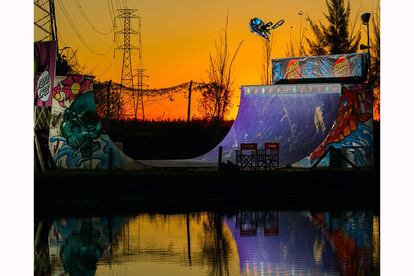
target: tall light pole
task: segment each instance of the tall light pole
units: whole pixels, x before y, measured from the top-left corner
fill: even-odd
[[[362,44],[360,45],[360,49],[362,50],[367,49],[368,51],[368,58],[369,68],[371,64],[370,53],[370,47],[369,30],[369,22],[371,14],[372,13],[365,13],[361,15],[362,24],[367,26],[367,46],[366,46]],[[370,71],[369,72],[370,74]]]
[[[360,49],[363,50],[367,49],[368,51],[368,86],[369,92],[372,96],[372,85],[371,80],[372,82],[371,73],[371,64],[370,49],[369,28],[369,22],[371,14],[372,13],[365,13],[361,15],[362,24],[367,26],[367,46],[362,44],[360,45]],[[377,132],[375,129],[379,127],[374,123],[373,124],[373,135],[374,143],[373,158],[374,164],[373,164],[375,168],[379,168],[380,164],[380,157],[379,148],[380,142],[379,131],[377,136],[376,134]]]
[[[301,11],[300,10],[298,14],[300,17],[300,28],[299,32],[300,32],[299,39],[300,43],[299,41],[299,55],[302,56],[304,55],[303,50],[303,39],[302,24],[303,12]]]
[[[369,32],[369,22],[371,14],[372,13],[365,13],[361,15],[362,24],[365,25],[367,25],[367,38],[368,42],[367,40],[368,47],[370,47]]]

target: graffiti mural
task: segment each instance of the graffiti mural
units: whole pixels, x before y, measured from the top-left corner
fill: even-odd
[[[46,106],[51,107],[51,99],[52,87],[54,83],[55,73],[56,51],[56,41],[50,41],[46,42],[38,42],[34,43],[34,104],[41,107]]]
[[[324,82],[347,83],[364,82],[367,76],[368,58],[367,53],[350,53],[352,54],[347,54],[320,56],[285,58],[272,59],[272,84],[294,83],[319,83]]]
[[[76,96],[84,93],[89,91],[93,91],[93,84],[92,80],[88,77],[80,76],[72,76],[64,79],[55,86],[53,90],[53,97],[59,104],[62,108],[67,108],[69,103],[73,101],[76,97]]]
[[[363,84],[357,84],[355,85],[343,85],[343,90],[338,109],[336,120],[331,130],[324,140],[312,153],[309,157],[310,164],[314,163],[325,154],[329,145],[339,149],[346,149],[346,157],[357,166],[373,166],[373,147],[372,112],[372,96],[367,85]],[[325,159],[325,166],[326,164],[328,159]]]
[[[113,143],[107,135],[103,134],[103,127],[98,117],[93,92],[93,82],[91,77],[85,76],[72,76],[62,77],[58,76],[56,79],[53,94],[49,141],[49,149],[53,157],[57,167],[71,169],[107,169],[110,165],[116,168],[129,168],[136,163],[120,151]],[[110,156],[111,148],[112,150],[112,162]]]
[[[103,128],[101,122],[100,122],[96,112],[96,107],[93,100],[93,92],[88,92],[88,93],[81,95],[75,99],[71,106],[64,111],[63,116],[63,121],[61,125],[61,132],[67,141],[69,146],[73,149],[80,151],[82,156],[91,156],[93,152],[99,148],[99,143],[94,141],[99,138],[102,133]]]

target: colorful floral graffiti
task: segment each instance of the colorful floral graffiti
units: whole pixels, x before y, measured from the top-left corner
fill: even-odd
[[[77,95],[79,95],[89,91],[93,91],[93,84],[92,80],[88,77],[82,76],[72,76],[66,78],[60,82],[54,87],[53,92],[53,98],[64,108],[68,107],[67,104],[75,99]]]
[[[49,149],[57,166],[61,168],[78,169],[106,169],[111,165],[117,168],[125,168],[126,164],[132,164],[135,162],[117,149],[108,136],[103,134],[103,127],[98,117],[94,100],[93,89],[93,82],[91,77],[83,76],[68,76],[66,77],[56,77],[55,86],[53,90],[53,94],[49,141]],[[112,162],[109,156],[112,148]]]
[[[334,125],[329,133],[322,143],[313,151],[309,159],[311,165],[324,155],[329,145],[338,148],[348,149],[355,165],[362,166],[372,165],[373,159],[373,152],[372,148],[373,144],[372,117],[372,96],[369,92],[368,86],[364,84],[358,84],[354,85],[343,85],[343,90],[338,109],[336,120]]]

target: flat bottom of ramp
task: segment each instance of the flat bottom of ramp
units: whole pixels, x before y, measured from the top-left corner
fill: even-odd
[[[178,159],[176,160],[137,160],[141,163],[148,166],[162,168],[217,168],[217,164],[216,162],[206,161],[197,160],[185,159]]]

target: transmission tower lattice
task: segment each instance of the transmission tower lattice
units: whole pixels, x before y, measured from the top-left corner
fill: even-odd
[[[116,49],[123,51],[122,67],[121,78],[121,93],[123,96],[125,90],[124,87],[134,88],[132,68],[131,51],[140,49],[131,45],[131,35],[135,35],[140,34],[131,28],[131,19],[140,18],[134,14],[138,9],[132,9],[126,8],[124,9],[118,9],[119,15],[116,17],[119,18],[123,21],[123,29],[117,32],[117,34],[123,34],[123,44]],[[134,89],[126,91],[131,91],[132,104],[133,104],[132,108],[134,112],[134,118],[137,119],[139,115],[144,120],[144,114],[142,94],[139,93]],[[131,108],[128,104],[125,109],[130,110]]]
[[[51,41],[56,40],[56,43],[58,43],[57,38],[57,28],[56,24],[55,11],[54,0],[34,0],[34,18],[35,34],[38,42]],[[35,130],[42,129],[49,129],[50,107],[40,107],[34,106],[34,126]]]
[[[142,118],[145,119],[144,105],[143,100],[143,91],[144,87],[148,87],[148,85],[146,85],[144,81],[144,77],[150,77],[144,74],[145,69],[143,69],[142,47],[142,41],[141,36],[142,38],[141,31],[141,17],[138,17],[139,22],[138,33],[139,39],[138,44],[139,42],[138,51],[138,61],[137,78],[138,98],[140,100],[138,103],[142,111]],[[138,108],[138,106],[135,107]]]
[[[34,0],[35,14],[35,19],[34,24],[39,30],[41,35],[39,41],[46,41],[57,40],[57,29],[56,24],[55,11],[54,0]]]

